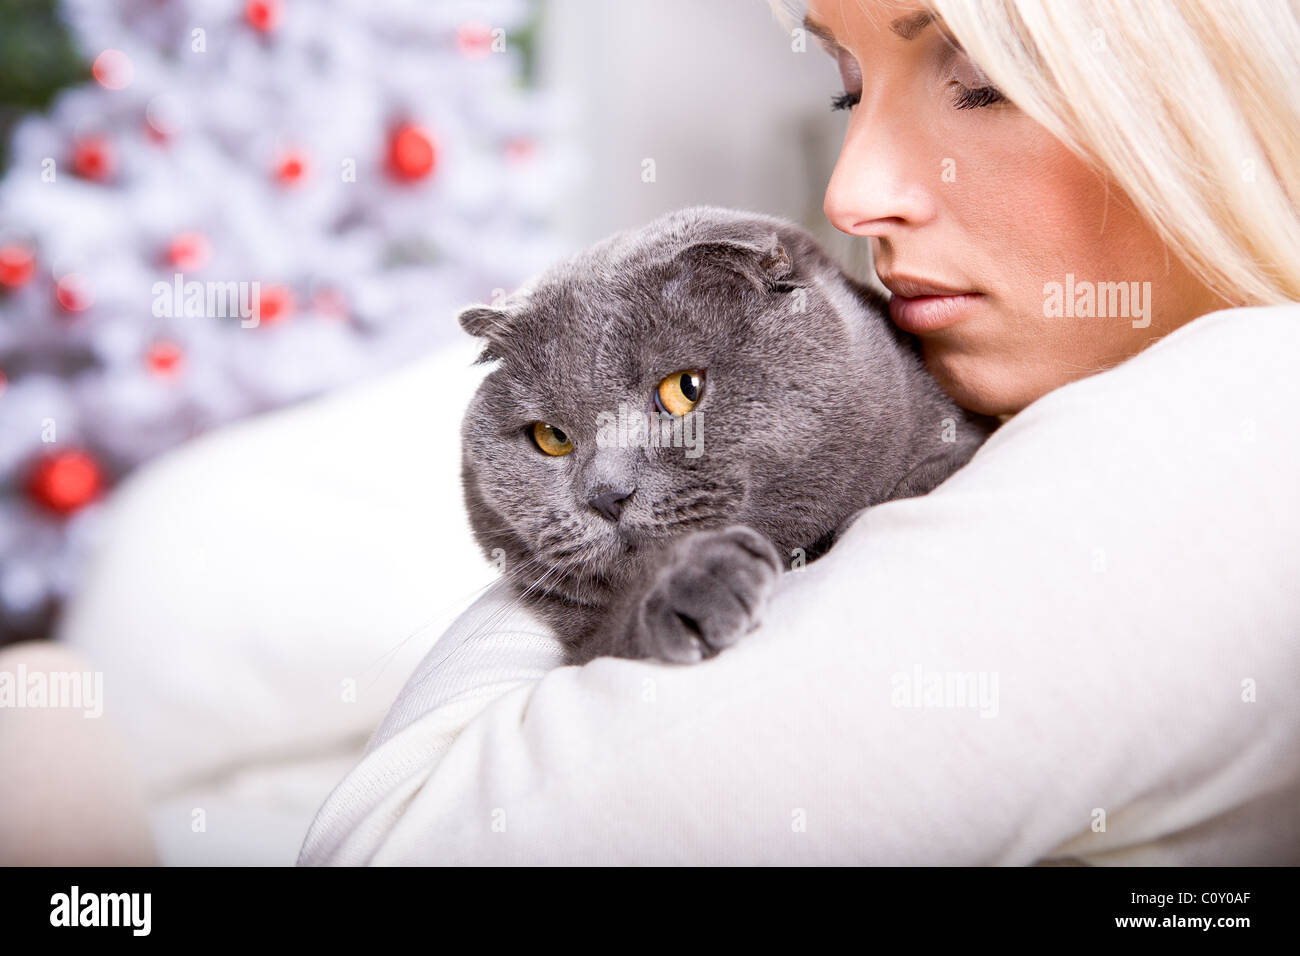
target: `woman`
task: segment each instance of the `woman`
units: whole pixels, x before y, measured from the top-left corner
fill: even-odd
[[[1300,437],[1294,367],[1300,360],[1300,66],[1300,25],[1288,3],[1109,2],[812,0],[801,23],[838,62],[850,122],[824,205],[835,227],[869,241],[898,326],[919,336],[934,375],[963,406],[1011,417],[966,467],[929,495],[869,509],[822,561],[784,579],[759,629],[710,662],[687,668],[604,658],[582,668],[558,668],[559,644],[494,591],[459,620],[409,682],[363,759],[320,810],[300,862],[1300,863],[1300,646],[1295,541],[1300,534]]]

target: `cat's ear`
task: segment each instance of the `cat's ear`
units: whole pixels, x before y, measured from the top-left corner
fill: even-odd
[[[464,308],[458,315],[458,321],[463,330],[476,337],[489,338],[497,338],[506,332],[508,324],[508,315],[504,310],[489,306],[475,305]]]
[[[720,265],[746,279],[759,292],[785,291],[795,283],[795,266],[787,247],[778,234],[774,232],[765,238],[756,240],[742,239],[717,239],[698,242],[683,250],[683,256],[693,262]]]
[[[509,330],[510,316],[504,309],[489,306],[476,305],[463,308],[458,315],[458,321],[463,330],[473,336],[486,339],[488,343],[474,364],[480,364],[492,361],[500,357],[499,351],[494,347],[503,340]]]
[[[761,251],[758,261],[758,266],[764,283],[771,289],[779,288],[789,282],[794,277],[794,266],[789,252],[777,233],[774,233],[760,245]]]

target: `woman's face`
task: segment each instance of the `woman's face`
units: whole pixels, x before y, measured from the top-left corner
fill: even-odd
[[[972,410],[989,414],[1013,413],[1058,386],[1115,365],[1191,319],[1224,305],[1180,264],[1113,183],[1069,151],[1047,131],[1004,99],[919,5],[888,0],[809,0],[806,24],[837,61],[845,94],[838,101],[851,110],[844,144],[826,192],[825,212],[832,224],[845,233],[870,238],[877,274],[892,294],[891,317],[901,327],[920,336],[929,369],[956,401]]]

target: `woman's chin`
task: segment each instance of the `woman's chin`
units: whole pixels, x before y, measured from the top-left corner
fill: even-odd
[[[946,393],[960,406],[974,413],[993,416],[1014,414],[1048,391],[1052,386],[1037,380],[1026,365],[998,356],[971,353],[945,340],[923,339],[923,352],[927,369]]]

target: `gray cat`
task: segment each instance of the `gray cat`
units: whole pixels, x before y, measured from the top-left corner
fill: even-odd
[[[819,558],[856,514],[872,504],[926,493],[967,462],[997,423],[956,407],[926,372],[914,341],[889,323],[884,297],[846,275],[805,230],[782,219],[712,207],[692,207],[607,239],[539,275],[496,307],[472,306],[458,316],[464,330],[487,341],[478,362],[498,361],[475,395],[463,424],[463,485],[472,527],[485,553],[504,552],[507,574],[520,598],[557,632],[574,664],[607,655],[686,663],[712,656],[757,626],[763,602],[783,569]]]

